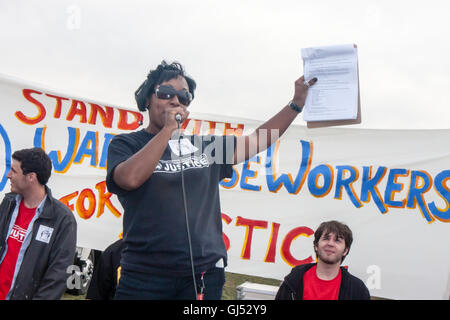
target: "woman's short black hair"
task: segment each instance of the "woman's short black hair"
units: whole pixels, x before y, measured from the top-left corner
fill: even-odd
[[[35,147],[35,148],[26,149],[18,150],[13,153],[12,158],[17,161],[21,162],[21,168],[24,174],[35,172],[38,180],[41,185],[46,185],[51,175],[52,167],[52,163],[49,157],[43,149]]]
[[[189,87],[189,91],[194,99],[194,92],[196,88],[196,83],[191,77],[187,76],[181,64],[177,62],[174,62],[170,64],[163,60],[157,67],[155,70],[151,70],[147,76],[147,78],[140,86],[135,93],[135,97],[138,107],[140,111],[147,111],[147,99],[153,94],[155,89],[155,85],[158,85],[164,82],[181,76],[185,78]]]

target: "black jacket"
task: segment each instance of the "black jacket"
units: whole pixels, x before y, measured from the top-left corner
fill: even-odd
[[[94,272],[86,295],[86,299],[97,300],[113,300],[118,283],[120,272],[119,270],[120,266],[121,253],[125,245],[123,239],[119,239],[105,249],[101,255],[99,260],[94,269]]]
[[[316,264],[306,264],[294,267],[291,271],[285,278],[278,291],[275,300],[303,300],[303,274]],[[370,293],[362,280],[352,275],[343,267],[341,267],[341,271],[342,277],[339,291],[338,300],[370,300]]]
[[[25,253],[22,263],[11,292],[10,299],[13,300],[18,299],[22,300],[35,299],[60,299],[67,288],[66,283],[68,277],[67,266],[74,264],[74,259],[76,247],[76,233],[77,227],[75,218],[69,208],[59,201],[52,197],[50,189],[46,187],[47,196],[41,214],[38,219],[34,222],[31,241]],[[12,193],[7,193],[0,205],[0,258],[4,253],[8,236],[8,229],[14,209],[16,205],[16,194]],[[53,229],[50,239],[48,243],[36,240],[39,227],[42,225]]]

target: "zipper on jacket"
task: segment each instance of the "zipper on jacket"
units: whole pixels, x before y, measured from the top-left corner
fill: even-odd
[[[285,281],[286,282],[284,282],[286,286],[289,290],[291,297],[292,300],[296,300],[295,295],[296,297],[295,289],[291,287],[290,283],[289,283]]]
[[[13,200],[9,200],[8,207],[6,211],[6,214],[10,216],[6,218],[5,224],[3,227],[3,229],[0,234],[1,236],[5,235],[5,239],[0,239],[0,264],[4,252],[3,251],[6,247],[6,243],[9,236],[7,233],[8,227],[10,223],[11,217],[9,214],[10,214],[10,210],[13,202]],[[4,243],[5,245],[2,244]]]

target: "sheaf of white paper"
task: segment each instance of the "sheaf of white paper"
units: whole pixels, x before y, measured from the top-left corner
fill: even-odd
[[[306,121],[315,121],[338,120],[356,119],[358,107],[358,91],[357,50],[352,43],[348,45],[342,45],[321,47],[307,48],[302,48],[302,58],[304,62],[304,75],[307,80],[317,77],[318,81],[309,89],[302,118]]]

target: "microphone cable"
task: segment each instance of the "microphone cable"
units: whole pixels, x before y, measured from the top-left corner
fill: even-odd
[[[188,240],[190,259],[191,268],[194,287],[195,295],[196,300],[203,300],[203,297],[198,296],[195,274],[193,256],[192,249],[192,245],[190,231],[188,216],[185,187],[184,179],[184,175],[183,164],[181,158],[181,141],[182,135],[180,129],[181,116],[177,113],[176,119],[178,126],[179,138],[178,136],[179,158],[181,170],[181,176],[182,194],[186,224],[186,228]]]

